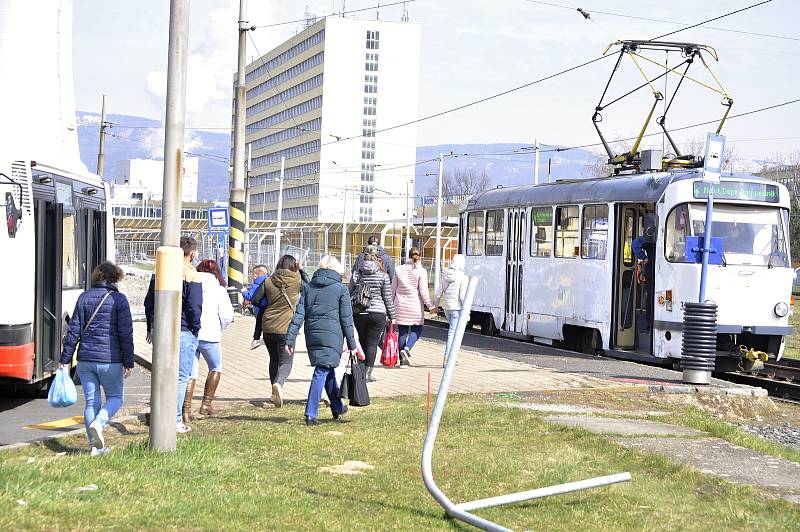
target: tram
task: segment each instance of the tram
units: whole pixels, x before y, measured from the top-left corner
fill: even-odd
[[[113,256],[113,221],[107,209],[110,198],[109,186],[97,176],[88,172],[76,173],[32,161],[0,161],[0,193],[3,199],[5,224],[0,230],[0,290],[3,299],[0,305],[0,384],[45,385],[57,369],[64,333],[78,297],[90,284],[90,275],[95,266]]]
[[[702,180],[702,169],[679,169],[488,190],[472,196],[461,207],[459,249],[466,257],[466,273],[480,279],[474,301],[471,322],[487,334],[503,335],[590,353],[602,352],[627,358],[677,363],[681,356],[683,303],[698,301],[702,241],[709,184]],[[781,358],[786,336],[791,334],[790,320],[793,273],[790,263],[788,228],[790,197],[784,185],[753,175],[729,174],[713,187],[712,247],[716,249],[709,266],[706,297],[718,304],[717,371],[730,371],[742,363],[742,353],[764,352],[771,358]],[[636,241],[650,243],[646,260],[638,260],[635,253]]]

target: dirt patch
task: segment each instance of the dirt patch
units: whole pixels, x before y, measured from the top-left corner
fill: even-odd
[[[360,461],[347,461],[342,464],[331,466],[320,467],[320,471],[322,472],[340,475],[355,475],[362,474],[364,471],[374,469],[374,466]]]

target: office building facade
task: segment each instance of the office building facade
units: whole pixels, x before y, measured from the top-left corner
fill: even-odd
[[[251,220],[275,220],[277,216],[281,157],[285,159],[282,211],[282,220],[369,222],[402,219],[406,210],[406,194],[413,191],[416,150],[416,127],[412,125],[381,132],[385,128],[414,120],[417,115],[420,27],[414,24],[329,17],[316,22],[246,67],[246,137],[249,166],[247,179],[249,216]]]

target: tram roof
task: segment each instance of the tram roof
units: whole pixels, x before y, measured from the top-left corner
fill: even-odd
[[[658,201],[669,184],[701,177],[703,170],[687,169],[670,172],[663,172],[583,179],[561,180],[551,183],[536,185],[525,185],[493,189],[475,194],[467,200],[466,208],[462,207],[461,211],[528,205],[578,204],[596,202],[635,202],[650,203]],[[774,180],[747,174],[731,174],[721,177],[725,179],[746,179],[750,181],[778,184]]]

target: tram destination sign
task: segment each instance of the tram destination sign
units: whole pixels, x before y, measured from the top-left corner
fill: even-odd
[[[757,201],[771,203],[779,203],[779,191],[777,185],[762,183],[745,182],[735,181],[722,181],[716,184],[705,182],[697,181],[693,183],[693,196],[697,199],[707,199],[710,186],[714,186],[713,191],[714,200],[734,200]]]

